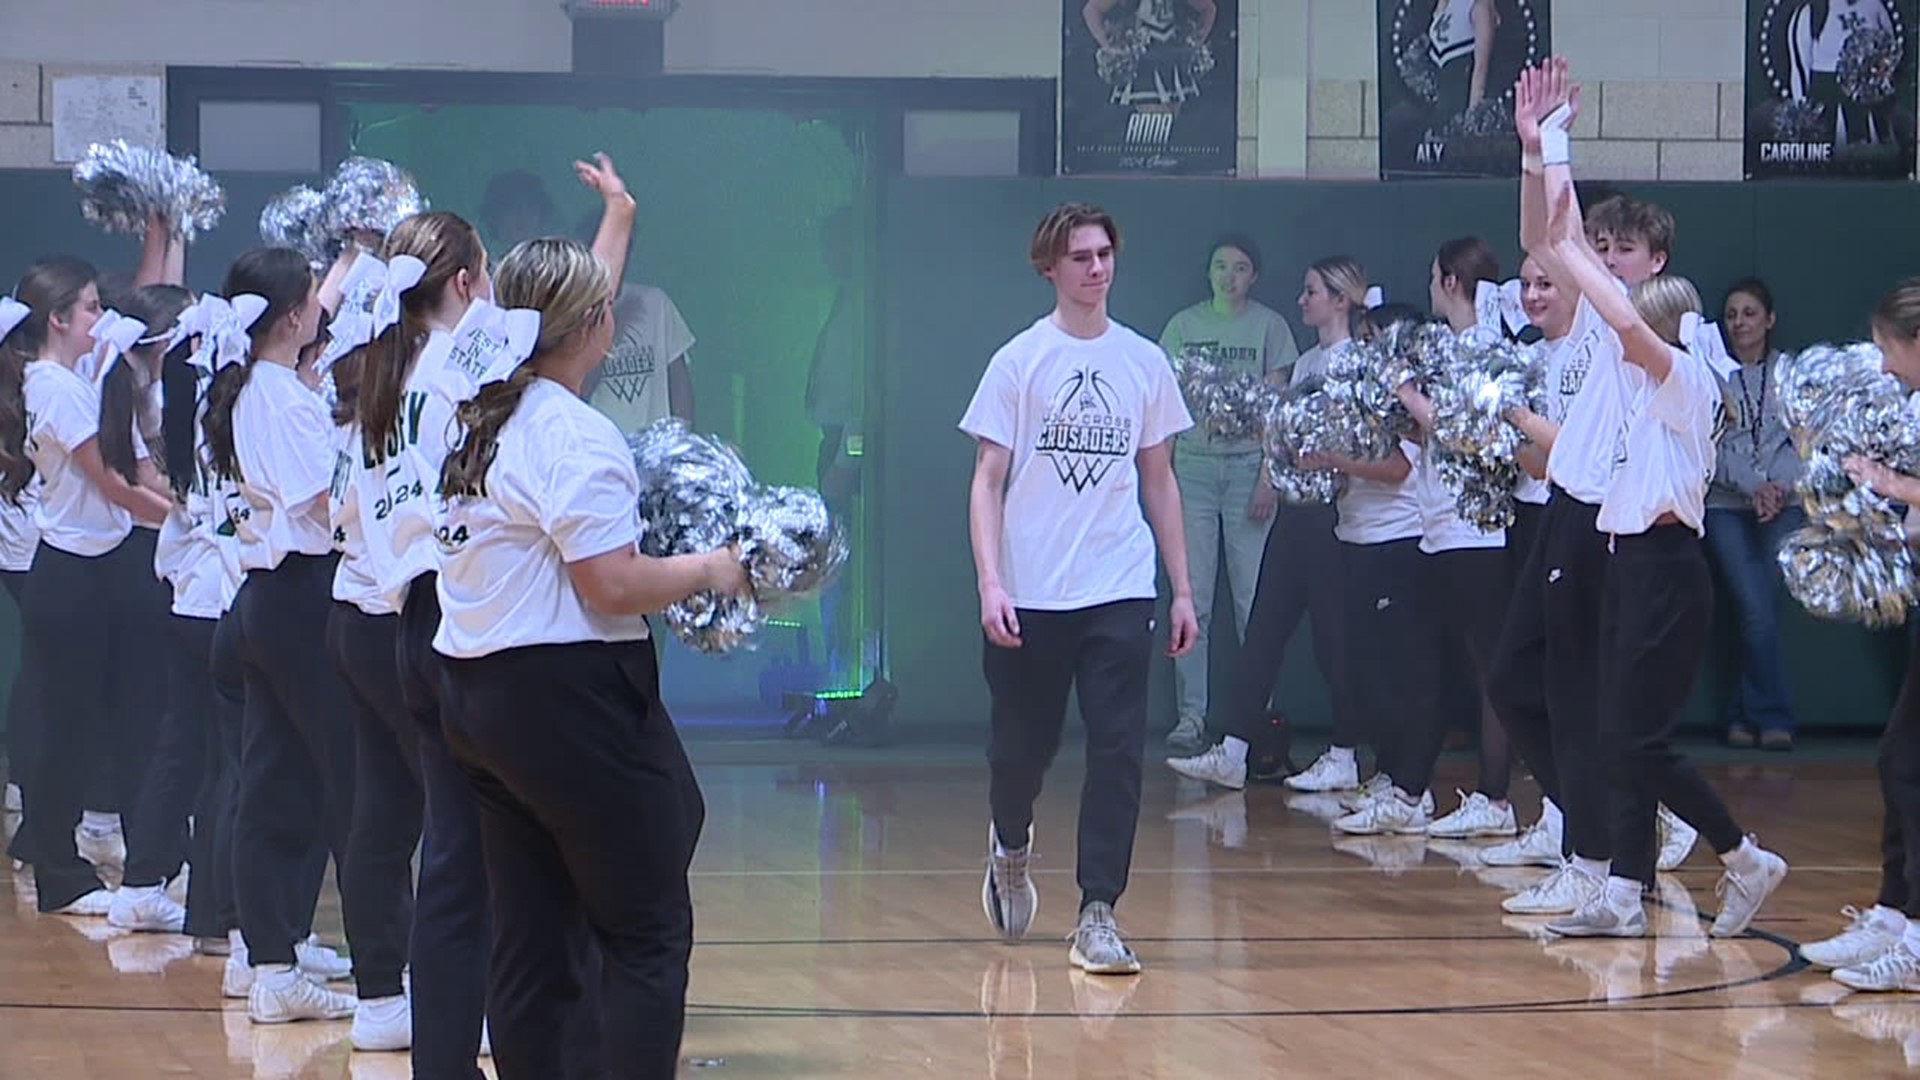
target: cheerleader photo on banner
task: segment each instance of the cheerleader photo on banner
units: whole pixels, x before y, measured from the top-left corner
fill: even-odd
[[[1060,136],[1060,170],[1065,174],[1234,175],[1236,171],[1239,0],[1063,0]]]
[[[1508,177],[1518,169],[1518,147],[1513,137],[1513,88],[1520,72],[1549,55],[1552,0],[1378,0],[1379,126],[1381,174],[1387,179],[1423,176],[1464,177]]]
[[[1747,0],[1745,175],[1749,178],[1844,176],[1853,178],[1910,179],[1915,175],[1916,82],[1914,25],[1920,4],[1917,0]]]

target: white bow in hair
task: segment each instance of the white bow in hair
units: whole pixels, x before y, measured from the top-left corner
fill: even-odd
[[[1706,363],[1718,377],[1725,379],[1739,366],[1727,349],[1723,335],[1717,324],[1706,321],[1697,312],[1687,312],[1682,317],[1680,325],[1680,339],[1683,346],[1690,354]]]
[[[1522,283],[1518,278],[1499,284],[1484,280],[1476,282],[1475,305],[1477,320],[1480,325],[1492,328],[1504,327],[1507,332],[1517,335],[1531,324],[1522,305]]]
[[[541,322],[540,312],[530,309],[503,309],[486,300],[472,302],[451,335],[447,366],[464,380],[470,381],[469,389],[455,396],[458,400],[471,396],[471,389],[508,377],[514,369],[531,355],[538,341]]]
[[[266,299],[254,294],[243,294],[230,300],[211,295],[203,297],[201,302],[206,308],[201,348],[188,360],[192,365],[211,376],[228,367],[245,362],[250,346],[248,332],[270,305]]]
[[[25,304],[12,297],[0,297],[0,340],[4,340],[15,328],[32,316],[32,310]]]
[[[415,256],[401,255],[389,263],[363,252],[356,256],[343,281],[341,306],[329,328],[330,341],[316,362],[316,370],[323,373],[354,349],[367,345],[400,320],[402,295],[420,282],[426,271],[426,264]]]
[[[124,316],[116,311],[110,310],[103,313],[90,332],[95,345],[88,358],[89,375],[97,388],[102,384],[115,365],[133,345],[146,335],[147,325],[141,320]]]
[[[1363,301],[1366,308],[1372,310],[1383,306],[1386,301],[1383,289],[1378,286],[1370,286],[1365,292]]]

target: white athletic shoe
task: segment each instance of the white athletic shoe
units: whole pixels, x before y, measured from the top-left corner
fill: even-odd
[[[85,917],[106,917],[111,911],[114,896],[113,891],[100,887],[85,894],[50,914]]]
[[[248,1017],[255,1024],[279,1024],[307,1020],[339,1020],[352,1018],[359,1004],[352,995],[330,990],[294,966],[256,969],[248,1001]]]
[[[1903,940],[1869,964],[1839,969],[1833,972],[1834,980],[1852,989],[1871,992],[1901,992],[1920,991],[1920,959]]]
[[[403,1051],[410,1049],[412,1037],[410,1003],[409,998],[403,994],[387,997],[360,1001],[354,1014],[349,1039],[355,1051],[380,1052]]]
[[[1336,796],[1341,805],[1350,812],[1354,811],[1385,794],[1394,786],[1390,777],[1383,771],[1374,774],[1357,788],[1340,792]]]
[[[1529,915],[1567,915],[1579,910],[1604,889],[1604,881],[1578,869],[1569,860],[1546,879],[1502,902],[1502,909],[1510,914]]]
[[[996,931],[1006,940],[1017,940],[1025,936],[1030,929],[1037,910],[1038,894],[1029,872],[1033,831],[1030,824],[1027,845],[1015,851],[1002,851],[997,836],[997,829],[990,823],[988,865],[982,888],[982,902],[985,913]]]
[[[1630,898],[1624,898],[1604,886],[1576,911],[1550,921],[1546,927],[1549,932],[1564,937],[1595,937],[1638,938],[1646,935],[1647,922],[1643,902],[1637,889]]]
[[[1247,776],[1247,767],[1244,759],[1235,761],[1223,742],[1214,745],[1197,755],[1185,757],[1171,757],[1165,760],[1171,769],[1183,776],[1236,791],[1244,789]]]
[[[1904,928],[1892,928],[1876,916],[1876,911],[1861,912],[1849,905],[1841,910],[1851,920],[1847,929],[1832,937],[1802,945],[1799,953],[1812,967],[1827,970],[1867,966],[1898,945]]]
[[[1387,794],[1373,800],[1346,816],[1334,821],[1332,827],[1337,831],[1351,835],[1422,835],[1427,832],[1430,821],[1428,814],[1419,802],[1410,800],[1396,789],[1389,789]]]
[[[1659,850],[1656,869],[1662,872],[1671,872],[1683,864],[1695,845],[1699,832],[1680,818],[1664,805],[1658,807],[1657,820]]]
[[[1511,842],[1487,848],[1481,855],[1482,862],[1491,867],[1516,867],[1539,866],[1558,868],[1563,861],[1562,844],[1563,820],[1557,809],[1547,802],[1539,819]]]
[[[1353,749],[1347,748],[1344,754],[1336,755],[1335,749],[1330,747],[1305,770],[1284,780],[1285,786],[1297,792],[1314,793],[1326,793],[1352,790],[1359,786],[1357,764]]]
[[[1750,843],[1758,863],[1757,869],[1751,874],[1742,874],[1728,867],[1715,889],[1723,904],[1710,930],[1714,937],[1732,937],[1744,932],[1768,897],[1775,891],[1787,875],[1789,865],[1778,855]]]
[[[107,920],[113,926],[132,931],[176,934],[181,932],[186,915],[185,909],[170,897],[162,885],[140,887],[123,887],[115,892]]]
[[[1516,836],[1518,830],[1511,804],[1496,805],[1479,791],[1469,795],[1458,791],[1462,801],[1455,811],[1432,822],[1428,829],[1429,837],[1457,839]]]
[[[101,827],[83,823],[76,826],[75,835],[76,851],[81,858],[99,868],[124,869],[126,850],[124,835],[120,827],[116,825]]]
[[[306,941],[295,944],[295,952],[298,966],[302,971],[323,981],[344,981],[352,976],[352,962],[332,948],[321,943],[317,935],[310,934]]]

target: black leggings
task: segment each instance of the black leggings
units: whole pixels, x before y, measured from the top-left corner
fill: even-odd
[[[326,654],[326,633],[336,556],[288,554],[275,569],[250,571],[236,598],[246,695],[234,849],[236,893],[242,930],[254,966],[291,965],[306,912],[292,883],[305,879],[317,844],[332,852],[336,867],[348,866],[347,843],[353,795],[353,744],[351,710],[346,689]],[[343,896],[343,916],[351,927],[356,916],[349,897]]]
[[[158,720],[159,732],[138,802],[139,811],[127,834],[129,853],[124,884],[131,886],[155,886],[177,874],[190,849],[188,819],[207,779],[219,771],[215,705],[210,660],[216,624],[213,620],[171,616],[165,650],[169,668],[165,711]],[[212,820],[199,817],[201,830],[211,829]]]
[[[661,704],[651,641],[518,647],[475,659],[446,661],[442,717],[450,748],[476,788],[494,918],[490,1008],[494,1062],[502,1080],[542,1080],[579,1075],[668,1080],[677,1072],[694,924],[687,873],[704,819],[704,801],[671,719]],[[600,981],[603,1036],[597,1048],[569,1038],[574,1011],[587,1008],[582,976],[591,966],[589,942],[601,949]],[[600,1061],[578,1060],[598,1049]]]
[[[418,736],[402,696],[397,647],[399,615],[368,615],[349,603],[334,603],[328,627],[328,648],[353,704],[354,796],[348,846],[351,856],[340,875],[343,911],[354,920],[346,929],[353,946],[354,973],[359,998],[367,1000],[399,996],[403,991],[402,972],[408,961],[408,942],[414,917],[412,859],[421,836],[423,807],[419,777]]]
[[[1422,620],[1427,632],[1441,637],[1435,648],[1454,642],[1462,643],[1471,671],[1474,695],[1480,706],[1478,791],[1494,801],[1506,800],[1510,781],[1511,755],[1506,730],[1486,696],[1487,676],[1496,651],[1509,604],[1513,571],[1510,554],[1503,548],[1460,549],[1423,555],[1419,574]],[[1444,744],[1447,715],[1436,710],[1437,723],[1418,752],[1439,756]]]
[[[26,665],[25,624],[23,597],[28,571],[0,571],[0,587],[4,587],[16,607],[21,637],[18,642],[18,662],[9,693],[6,709],[6,737],[9,765],[8,780],[17,786],[23,787],[31,755],[37,723],[34,714],[39,692],[35,685],[37,669]]]
[[[1427,791],[1447,726],[1439,679],[1440,639],[1427,629],[1419,586],[1422,561],[1418,538],[1371,544],[1342,544],[1346,575],[1347,668],[1360,717],[1360,738],[1373,744],[1380,767],[1402,790],[1418,798]]]

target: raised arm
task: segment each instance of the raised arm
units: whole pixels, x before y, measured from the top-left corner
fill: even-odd
[[[576,173],[584,184],[601,195],[604,201],[603,216],[592,247],[594,254],[612,273],[617,297],[625,276],[636,212],[636,204],[607,153],[596,153],[593,163],[575,161]]]
[[[1566,60],[1555,57],[1539,67],[1525,70],[1516,86],[1516,131],[1521,143],[1523,166],[1520,185],[1521,241],[1523,249],[1540,261],[1549,276],[1554,276],[1557,264],[1548,230],[1548,201],[1544,168],[1544,130],[1558,132],[1552,137],[1557,155],[1563,148],[1559,135],[1569,131],[1579,111],[1579,87],[1568,84]]]

